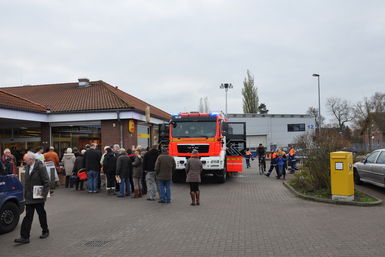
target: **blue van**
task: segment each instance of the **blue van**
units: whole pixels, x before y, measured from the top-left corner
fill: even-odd
[[[24,211],[25,207],[25,203],[23,191],[23,186],[15,175],[4,175],[0,174],[0,234],[6,233],[14,230],[18,223],[21,215]]]

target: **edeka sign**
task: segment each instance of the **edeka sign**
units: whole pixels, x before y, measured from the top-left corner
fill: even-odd
[[[129,133],[133,134],[135,131],[135,124],[134,120],[129,120],[128,127],[128,129]]]

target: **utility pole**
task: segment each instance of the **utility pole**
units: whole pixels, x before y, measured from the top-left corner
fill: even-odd
[[[319,118],[318,116],[319,122],[318,120],[319,124],[319,131],[321,128],[321,111],[320,96],[320,75],[318,74],[314,74],[311,76],[316,77],[317,77],[318,83],[318,112]]]

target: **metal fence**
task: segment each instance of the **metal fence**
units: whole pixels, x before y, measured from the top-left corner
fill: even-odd
[[[352,147],[358,152],[365,153],[373,151],[373,150],[385,148],[385,142],[381,142],[377,143],[374,143],[370,145],[367,143],[352,143]]]

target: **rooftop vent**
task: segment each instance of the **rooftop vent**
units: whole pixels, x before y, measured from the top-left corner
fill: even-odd
[[[80,78],[79,77],[78,82],[80,88],[85,88],[91,86],[90,81],[88,78]]]

